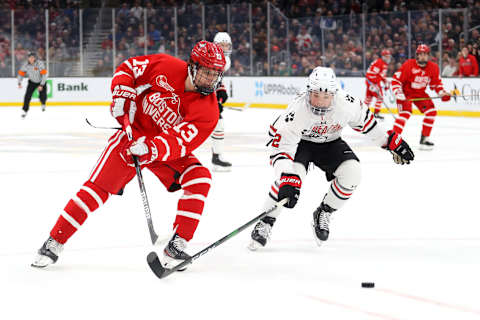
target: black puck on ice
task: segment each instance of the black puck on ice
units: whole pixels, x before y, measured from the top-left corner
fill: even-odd
[[[361,285],[362,288],[374,288],[375,284],[374,282],[362,282]]]

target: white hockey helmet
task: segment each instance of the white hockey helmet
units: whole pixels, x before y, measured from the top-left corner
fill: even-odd
[[[226,55],[230,55],[232,52],[232,43],[231,38],[227,32],[218,32],[214,37],[213,42],[217,44],[222,45],[222,49],[224,50],[224,54]]]
[[[315,115],[322,115],[331,110],[331,98],[329,105],[313,105],[311,102],[311,93],[313,92],[322,93],[320,92],[328,93],[334,96],[338,90],[337,80],[333,69],[325,67],[316,67],[312,72],[307,79],[306,84],[306,89],[307,93],[306,97],[307,105]]]

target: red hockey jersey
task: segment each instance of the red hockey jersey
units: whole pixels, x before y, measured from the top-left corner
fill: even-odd
[[[154,139],[155,143],[164,145],[166,152],[159,160],[164,161],[174,160],[188,155],[205,141],[213,131],[219,118],[219,113],[215,93],[206,96],[196,92],[185,92],[185,80],[188,76],[187,62],[165,54],[155,54],[130,58],[122,63],[116,70],[111,85],[112,93],[117,84],[135,89],[137,93],[136,106],[130,106],[128,110],[123,111],[128,114],[131,123],[134,139],[144,136]]]
[[[378,85],[379,87],[381,82],[386,82],[387,71],[388,65],[380,58],[378,58],[378,59],[371,63],[366,73],[366,75],[367,83],[372,84]]]
[[[439,67],[435,62],[428,61],[426,66],[422,68],[417,63],[415,59],[409,59],[403,63],[403,64],[397,72],[395,72],[392,81],[392,89],[395,94],[400,90],[402,90],[406,97],[412,98],[413,97],[422,97],[426,95],[425,91],[427,86],[438,93],[442,90],[444,90],[442,81],[439,76]]]

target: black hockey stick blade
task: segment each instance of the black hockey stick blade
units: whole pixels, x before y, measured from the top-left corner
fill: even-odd
[[[212,249],[218,246],[229,239],[236,235],[248,227],[264,217],[273,211],[277,209],[277,207],[282,206],[288,201],[288,198],[285,198],[269,209],[263,212],[258,216],[246,223],[202,250],[198,252],[194,255],[172,268],[166,268],[162,265],[160,260],[157,254],[153,251],[148,254],[147,259],[148,264],[151,269],[156,276],[161,279],[166,277],[176,271],[183,269],[197,259]]]
[[[156,252],[153,251],[148,254],[147,259],[148,264],[154,274],[160,279],[166,276],[165,273],[167,269],[163,267]]]
[[[92,127],[92,128],[101,129],[109,129],[118,130],[122,130],[122,128],[120,127],[111,127],[97,126],[92,124],[88,119],[89,118],[85,118],[86,121],[88,125]]]

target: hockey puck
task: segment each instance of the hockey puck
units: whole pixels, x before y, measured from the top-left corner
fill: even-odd
[[[375,284],[374,282],[362,282],[361,285],[362,288],[374,288]]]

